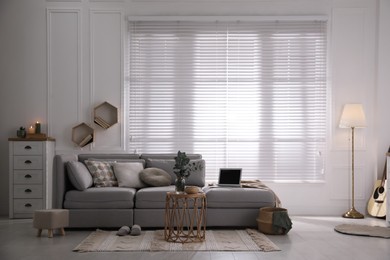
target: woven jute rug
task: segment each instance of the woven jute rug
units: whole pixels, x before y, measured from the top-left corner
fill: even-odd
[[[379,237],[384,238],[390,238],[390,228],[385,227],[373,226],[364,225],[352,224],[342,224],[335,227],[335,231],[345,234],[363,236]]]
[[[182,243],[165,242],[163,230],[151,231],[142,231],[141,236],[117,236],[115,231],[108,231],[98,230],[93,232],[72,251],[79,252],[99,252],[122,251],[261,251],[268,252],[281,250],[274,243],[263,234],[254,229],[248,229],[244,230],[206,230],[206,240],[202,242]]]

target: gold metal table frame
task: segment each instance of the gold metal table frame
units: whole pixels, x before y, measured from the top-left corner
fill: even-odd
[[[206,226],[206,195],[203,193],[190,194],[184,193],[168,192],[166,196],[165,221],[165,227],[164,232],[165,240],[169,242],[189,243],[190,242],[200,242],[205,240]]]

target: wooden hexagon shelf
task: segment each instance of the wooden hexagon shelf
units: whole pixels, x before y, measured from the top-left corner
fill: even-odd
[[[93,142],[94,138],[94,129],[89,126],[85,123],[82,123],[72,128],[72,141],[76,144],[81,147],[83,147]]]
[[[94,123],[105,129],[107,129],[118,122],[118,108],[114,106],[107,102],[103,102],[103,103],[94,108]]]

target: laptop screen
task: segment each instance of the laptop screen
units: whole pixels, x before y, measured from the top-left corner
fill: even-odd
[[[238,185],[240,184],[241,176],[241,168],[222,168],[221,170],[220,168],[219,180],[219,184],[226,185]]]

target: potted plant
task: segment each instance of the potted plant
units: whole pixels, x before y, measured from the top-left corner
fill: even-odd
[[[22,127],[22,125],[19,129],[18,131],[17,129],[17,137],[24,138],[26,137],[26,132],[25,127]]]
[[[191,162],[185,152],[178,151],[177,155],[175,158],[175,164],[173,170],[176,176],[175,185],[176,192],[184,192],[186,179],[187,178],[189,177],[191,173],[200,170],[202,170],[202,166],[199,162],[195,161]]]

